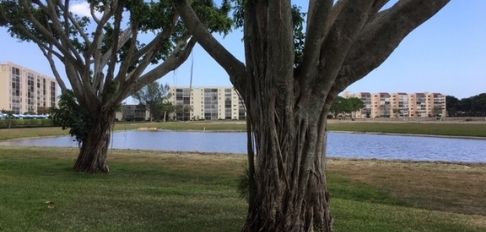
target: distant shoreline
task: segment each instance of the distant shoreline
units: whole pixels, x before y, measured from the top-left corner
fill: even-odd
[[[438,138],[463,139],[486,140],[486,137],[474,136],[445,135],[421,134],[404,133],[384,132],[373,132],[353,131],[335,130],[331,130],[327,132],[337,133],[358,134],[380,135],[399,136],[421,137]],[[113,131],[113,133],[124,131],[135,131],[158,132],[194,132],[217,133],[245,133],[245,130],[213,130],[183,129],[150,129],[148,130],[144,128],[136,128],[132,129],[118,129]],[[27,139],[46,138],[71,136],[67,134],[61,135],[53,135],[37,136],[27,137],[13,138],[4,140],[0,140],[0,146],[2,142],[4,142]]]

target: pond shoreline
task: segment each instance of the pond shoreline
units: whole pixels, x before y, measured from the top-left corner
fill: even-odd
[[[406,136],[421,137],[442,138],[465,139],[486,140],[486,137],[474,136],[468,136],[446,135],[440,135],[420,134],[404,133],[382,132],[371,132],[353,131],[331,130],[327,132],[338,133],[360,134],[381,135]],[[146,130],[139,128],[134,130],[140,131],[167,132],[194,132],[217,133],[246,133],[246,130],[192,130],[194,129],[182,130],[161,129],[153,130]],[[131,131],[129,130],[116,130],[119,131]]]
[[[329,157],[352,159],[371,159],[382,160],[446,162],[459,163],[486,163],[484,152],[486,148],[486,139],[468,138],[452,136],[437,136],[401,134],[337,131],[330,131],[327,141],[327,153]],[[240,155],[247,152],[245,132],[235,131],[212,131],[190,130],[183,131],[175,130],[120,130],[113,133],[110,149],[176,152],[217,153]],[[31,138],[20,138],[1,141],[0,146],[47,147],[61,147],[78,148],[80,144],[68,135],[62,136],[43,136]]]
[[[421,160],[399,159],[388,159],[366,158],[340,157],[334,156],[326,156],[326,161],[345,161],[368,162],[382,162],[389,163],[412,164],[422,164],[445,165],[477,166],[481,167],[484,166],[486,167],[486,162],[471,162],[451,161],[429,160]],[[229,157],[233,158],[240,157],[245,160],[247,154],[243,153],[219,152],[186,151],[155,150],[133,149],[127,149],[109,148],[108,156],[110,152],[118,153],[119,152],[126,152],[143,153],[152,155],[156,156],[167,155],[175,155],[179,156],[190,155],[204,156],[211,157],[209,156],[222,157]],[[56,149],[60,150],[67,149],[72,150],[74,149],[79,149],[75,147],[59,147],[37,146],[18,146],[4,145],[0,143],[0,150],[3,149]]]
[[[446,135],[440,135],[420,134],[404,133],[382,132],[373,132],[351,131],[336,130],[332,130],[327,132],[339,133],[360,134],[381,135],[404,136],[422,137],[435,138],[442,138],[463,139],[486,140],[486,137],[474,136],[468,136]],[[193,132],[216,133],[246,133],[246,130],[201,130],[187,129],[181,130],[163,129],[159,129],[155,130],[143,128],[137,128],[133,129],[118,129],[113,131],[113,133],[125,131],[136,131],[159,132]],[[35,136],[23,137],[0,140],[0,146],[2,142],[21,140],[26,139],[48,138],[69,136],[69,134],[62,135],[55,135]]]
[[[486,137],[472,136],[467,136],[447,135],[438,135],[422,134],[402,133],[382,132],[371,132],[351,131],[337,131],[334,130],[329,132],[341,133],[360,134],[381,135],[405,136],[422,137],[441,138],[462,139],[463,139],[486,140]]]

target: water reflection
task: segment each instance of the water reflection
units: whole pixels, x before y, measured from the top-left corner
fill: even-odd
[[[330,133],[328,137],[328,155],[333,157],[391,159],[442,161],[467,162],[486,162],[486,140],[408,136],[342,133]],[[161,131],[152,132],[148,131],[121,131],[114,133],[111,147],[119,149],[130,149],[174,151],[218,152],[225,153],[246,153],[246,134],[239,132],[183,132]],[[78,145],[69,137],[56,137],[18,140],[8,141],[0,143],[5,145],[73,147]]]

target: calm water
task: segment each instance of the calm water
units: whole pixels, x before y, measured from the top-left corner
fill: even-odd
[[[333,157],[390,159],[415,160],[470,162],[479,162],[486,163],[486,140],[405,136],[364,134],[341,133],[330,133],[328,137],[328,155]],[[123,131],[114,133],[111,148],[171,151],[189,151],[235,153],[246,153],[246,134],[239,132],[181,132],[159,131],[154,132],[146,131]],[[15,140],[0,143],[4,145],[38,146],[73,147],[78,145],[71,137],[55,137]]]

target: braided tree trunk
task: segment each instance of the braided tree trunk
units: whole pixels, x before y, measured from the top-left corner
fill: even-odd
[[[388,0],[362,0],[356,1],[310,0],[306,16],[300,15],[289,0],[262,1],[246,0],[236,10],[244,29],[245,62],[238,60],[214,38],[192,9],[188,0],[177,0],[175,4],[185,24],[201,45],[227,72],[231,81],[242,97],[246,105],[248,120],[249,212],[243,231],[253,232],[264,231],[294,232],[315,231],[332,232],[332,218],[329,212],[329,195],[326,188],[325,163],[326,117],[335,97],[349,85],[362,78],[385,61],[406,35],[441,9],[450,0],[401,0],[388,8],[383,8]]]
[[[86,138],[82,141],[81,145],[80,152],[73,168],[75,171],[95,173],[98,172],[107,173],[109,172],[109,168],[106,162],[108,149],[109,148],[110,138],[114,122],[115,114],[113,110],[108,111],[100,112],[94,120],[91,128],[89,128],[88,134]]]
[[[300,94],[299,104],[294,104],[297,98],[292,92],[265,85],[264,81],[252,85],[258,91],[248,94],[245,100],[248,114],[249,136],[249,178],[250,188],[248,217],[243,231],[332,231],[332,220],[329,207],[329,194],[327,190],[325,158],[326,124],[327,108],[322,100],[304,97],[309,95],[304,93]]]

